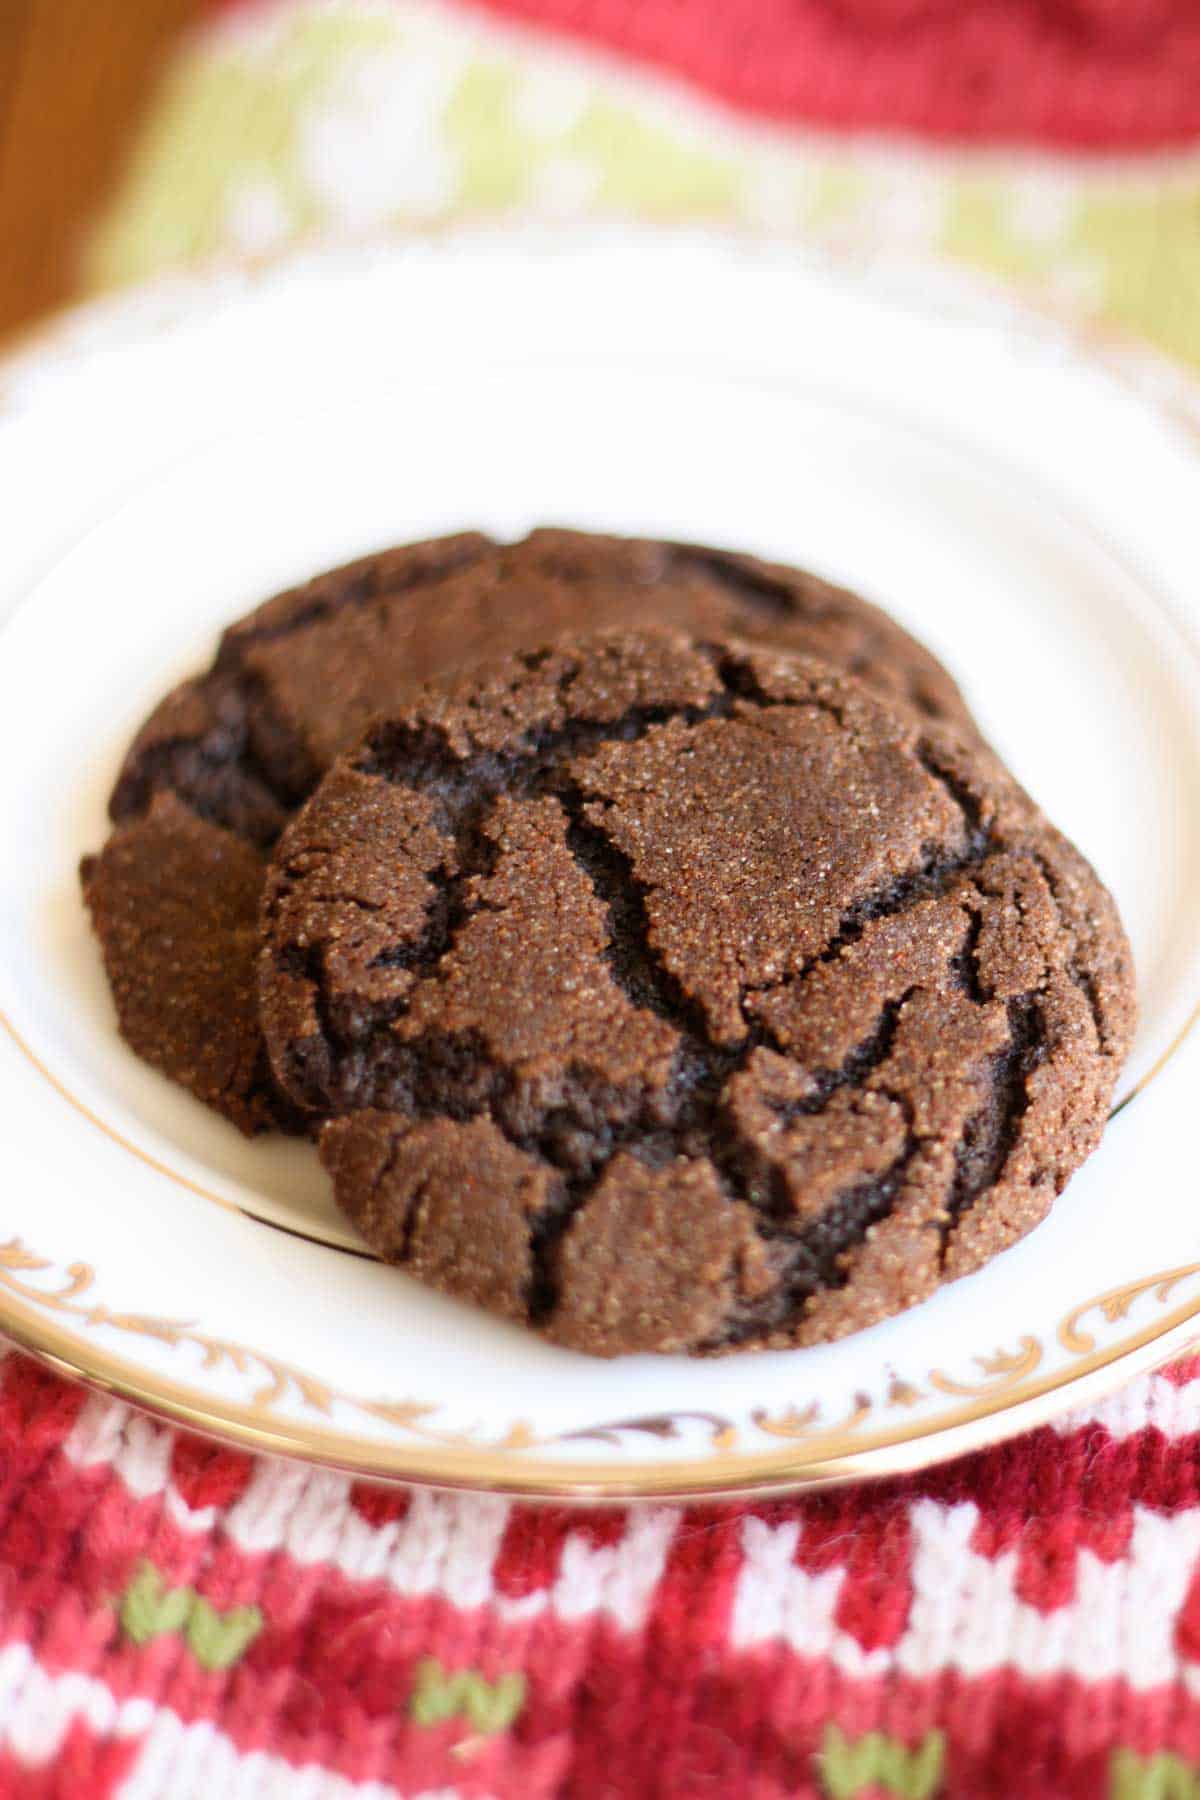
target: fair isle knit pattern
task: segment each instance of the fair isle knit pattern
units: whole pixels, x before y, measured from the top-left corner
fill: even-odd
[[[297,244],[422,230],[487,219],[687,221],[804,242],[843,256],[942,256],[1018,285],[1034,302],[1093,325],[1131,332],[1200,365],[1200,14],[1189,0],[626,0],[236,0],[179,50],[123,187],[91,244],[87,273],[94,288],[227,258],[273,256]],[[959,135],[954,148],[921,135]]]
[[[1017,1442],[920,1476],[764,1505],[583,1511],[372,1485],[199,1442],[55,1378],[13,1352],[0,1365],[0,1796],[5,1800],[530,1800],[725,1800],[1189,1800],[1200,1794],[1200,1358],[1138,1382],[1116,1398]]]

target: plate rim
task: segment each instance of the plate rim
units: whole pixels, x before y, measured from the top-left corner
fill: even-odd
[[[1155,1322],[1101,1347],[1077,1326],[1089,1310],[1155,1292],[1162,1306],[1177,1283],[1200,1273],[1200,1262],[1153,1275],[1075,1306],[1058,1326],[1059,1343],[1076,1351],[1074,1359],[1050,1375],[1006,1378],[947,1415],[856,1436],[852,1425],[811,1432],[779,1449],[738,1452],[714,1440],[699,1459],[596,1464],[529,1457],[533,1445],[516,1441],[488,1447],[362,1438],[335,1426],[315,1426],[224,1398],[138,1364],[67,1328],[53,1314],[62,1297],[13,1283],[12,1268],[51,1267],[50,1262],[6,1265],[0,1243],[0,1328],[15,1345],[59,1372],[187,1428],[252,1451],[301,1459],[377,1480],[589,1503],[639,1499],[731,1499],[903,1473],[1003,1440],[1067,1409],[1063,1389],[1082,1404],[1161,1364],[1200,1338],[1200,1293]],[[220,263],[184,276],[176,275],[63,312],[0,356],[0,418],[6,413],[5,379],[56,359],[82,331],[85,362],[90,326],[127,327],[129,345],[154,342],[232,280],[240,291],[306,271],[363,268],[373,259],[401,260],[406,252],[491,246],[509,255],[523,249],[522,233],[467,229],[423,238],[293,252],[250,267]],[[1200,384],[1192,374],[1120,332],[1097,333],[1025,305],[1001,285],[932,263],[916,269],[940,295],[1002,308],[1013,323],[1065,335],[1075,356],[1136,389],[1141,402],[1200,442]],[[620,233],[620,245],[645,244],[661,254],[674,243],[720,248],[753,263],[755,246],[732,233],[633,230]],[[840,278],[863,276],[864,266],[793,244],[791,266]],[[1141,1094],[1185,1043],[1200,1019],[1199,1005],[1117,1110]],[[22,1054],[76,1109],[82,1104],[46,1069],[1,1009],[0,1024]],[[555,249],[595,249],[607,235],[589,228],[555,234]],[[867,275],[890,269],[913,275],[911,260],[872,258]],[[238,1348],[270,1368],[273,1358],[242,1344]],[[760,245],[766,261],[775,260],[779,245]],[[204,1194],[240,1214],[237,1204]],[[525,241],[546,241],[536,230]]]
[[[907,1430],[884,1428],[855,1445],[852,1425],[780,1450],[739,1453],[715,1443],[703,1461],[590,1464],[572,1460],[530,1462],[520,1441],[498,1448],[382,1442],[333,1428],[268,1417],[269,1407],[219,1399],[175,1378],[148,1374],[134,1362],[80,1339],[37,1308],[58,1306],[61,1296],[14,1290],[0,1245],[0,1326],[11,1342],[51,1369],[193,1432],[254,1453],[284,1457],[384,1483],[503,1494],[509,1498],[603,1504],[632,1500],[691,1501],[751,1498],[905,1474],[1002,1442],[1070,1410],[1058,1402],[1064,1388],[1080,1406],[1097,1402],[1135,1376],[1147,1374],[1200,1341],[1200,1294],[1127,1338],[1099,1348],[1078,1323],[1090,1311],[1157,1291],[1161,1303],[1178,1282],[1200,1275],[1200,1262],[1156,1273],[1076,1304],[1058,1325],[1059,1336],[1089,1347],[1057,1373],[1012,1384]],[[247,1345],[235,1347],[273,1369],[273,1359]],[[88,1269],[73,1265],[73,1279],[87,1281]]]

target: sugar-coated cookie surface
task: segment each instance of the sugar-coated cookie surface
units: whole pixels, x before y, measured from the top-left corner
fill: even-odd
[[[268,602],[225,631],[211,670],[174,690],[150,716],[132,744],[112,796],[114,821],[141,812],[156,789],[173,790],[203,816],[261,844],[269,844],[336,755],[354,743],[373,716],[391,711],[424,680],[567,633],[626,626],[667,625],[718,636],[732,632],[819,656],[923,714],[971,723],[954,682],[929,652],[876,606],[809,573],[721,550],[545,528],[510,546],[472,532],[397,548],[323,575]]]
[[[910,1305],[1000,1251],[1035,1224],[1098,1138],[1134,1023],[1129,951],[1112,903],[1092,871],[978,741],[870,691],[824,663],[709,634],[624,632],[519,653],[427,688],[334,765],[277,845],[263,897],[259,1006],[277,1082],[315,1120],[339,1202],[377,1250],[418,1277],[589,1352],[726,1350],[832,1339]]]
[[[340,751],[354,742],[374,714],[391,712],[426,679],[559,634],[598,627],[659,622],[712,632],[735,631],[823,656],[922,716],[945,717],[974,732],[952,678],[922,646],[873,605],[806,572],[702,547],[543,529],[510,546],[471,532],[391,549],[331,571],[272,599],[226,630],[210,670],[172,690],[143,724],[125,758],[109,807],[117,828],[97,864],[103,882],[124,881],[121,929],[93,906],[122,1030],[136,1051],[248,1131],[288,1125],[288,1116],[251,1073],[264,1059],[251,997],[244,985],[246,896],[261,879],[261,856]],[[175,904],[175,870],[203,855],[214,871],[183,908]],[[214,1027],[211,985],[196,972],[222,963],[231,1016]],[[212,1080],[213,1056],[229,1058],[237,1041],[236,1074]],[[172,949],[167,957],[150,950],[169,920]],[[160,795],[183,804],[157,806],[149,832],[136,829]]]
[[[254,847],[199,817],[168,791],[156,795],[146,813],[115,828],[100,854],[85,858],[81,870],[83,891],[100,945],[123,1036],[140,1056],[249,1134],[273,1126],[294,1130],[298,1117],[272,1081],[259,1025],[253,979],[258,946],[257,913],[265,869]]]

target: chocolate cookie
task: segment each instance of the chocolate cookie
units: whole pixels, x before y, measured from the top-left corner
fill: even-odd
[[[969,714],[951,678],[928,652],[875,606],[814,576],[726,551],[542,529],[515,545],[500,545],[475,532],[391,550],[324,575],[267,603],[224,632],[212,669],[173,691],[149,718],[130,747],[109,805],[114,822],[142,813],[155,790],[173,790],[203,817],[267,846],[338,754],[354,743],[374,716],[392,711],[423,681],[493,656],[583,630],[649,624],[674,625],[708,635],[735,633],[817,655],[927,716],[952,719],[970,729]]]
[[[126,757],[109,806],[117,825],[142,817],[158,793],[176,794],[198,816],[247,844],[266,848],[338,753],[356,740],[373,715],[392,710],[426,678],[565,631],[655,619],[717,634],[733,629],[818,653],[923,715],[951,718],[973,732],[959,690],[930,654],[877,608],[811,575],[724,551],[544,529],[511,546],[473,532],[391,550],[323,575],[270,601],[224,632],[213,667],[171,692],[142,727]],[[167,967],[203,969],[220,962],[220,932],[249,922],[250,863],[243,849],[205,836],[206,854],[224,873],[244,872],[236,895],[224,884],[198,889],[191,908],[176,907],[172,869],[196,855],[198,839],[181,811],[163,808],[151,836],[137,837],[139,886],[124,893],[125,927],[103,941],[124,1035],[154,1064],[200,1093],[194,1075],[208,1067],[213,1019],[189,1010],[189,997],[207,992],[193,978],[172,994],[163,985]],[[278,1106],[230,1089],[219,1108],[248,1131],[284,1122]],[[242,994],[215,1040],[227,1049],[232,1033],[249,1033],[236,1066],[245,1073],[262,1061],[247,995]],[[229,985],[246,963],[240,936],[228,945]],[[124,867],[130,851],[118,831],[103,861]],[[161,955],[154,947],[155,933],[170,918],[171,944]],[[136,994],[140,1026],[136,1040],[125,1027]],[[153,882],[153,854],[163,860],[163,892]]]
[[[279,842],[263,897],[260,1011],[277,1080],[301,1107],[334,1117],[319,1139],[341,1205],[379,1252],[425,1280],[587,1351],[716,1350],[832,1339],[914,1303],[1027,1232],[1098,1139],[1135,1014],[1129,951],[1112,903],[1092,872],[984,748],[886,703],[826,665],[734,641],[628,632],[513,656],[428,689],[337,763]]]

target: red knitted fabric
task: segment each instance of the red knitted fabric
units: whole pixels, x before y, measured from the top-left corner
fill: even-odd
[[[1189,1800],[1200,1791],[1200,1358],[1136,1385],[1096,1414],[923,1476],[767,1505],[690,1510],[661,1506],[592,1513],[514,1506],[496,1498],[393,1491],[189,1441],[109,1400],[88,1396],[13,1354],[0,1367],[0,1796],[100,1800],[399,1800],[704,1800],[983,1800]]]
[[[575,34],[683,76],[731,105],[775,120],[847,130],[890,129],[961,141],[1041,143],[1091,149],[1143,149],[1181,144],[1200,136],[1200,7],[1195,0],[476,0],[487,10]]]
[[[468,0],[491,13],[572,35],[684,78],[736,108],[784,123],[847,130],[895,130],[962,142],[1034,143],[1093,150],[1142,150],[1182,145],[1200,138],[1200,0]]]

